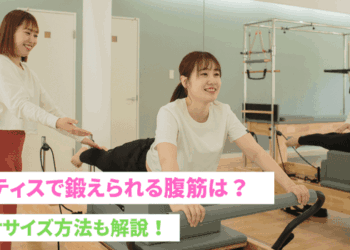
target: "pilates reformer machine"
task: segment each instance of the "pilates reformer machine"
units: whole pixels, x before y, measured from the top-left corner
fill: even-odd
[[[270,142],[270,154],[289,176],[295,175],[295,182],[304,184],[307,188],[322,191],[327,197],[325,207],[335,211],[350,214],[350,203],[348,197],[348,192],[350,192],[350,171],[349,167],[350,157],[350,153],[335,151],[328,151],[326,160],[321,162],[321,168],[313,168],[305,164],[293,163],[287,161],[287,148],[285,144],[287,137],[304,135],[316,133],[328,133],[333,132],[342,125],[346,119],[345,108],[345,101],[347,76],[350,72],[348,65],[348,61],[350,61],[350,43],[348,43],[348,37],[350,34],[350,27],[338,26],[297,21],[274,19],[269,20],[244,24],[244,51],[240,53],[244,56],[244,98],[242,112],[243,119],[246,126],[249,131],[257,135],[262,135],[269,136]],[[276,69],[276,30],[280,30],[284,32],[307,32],[343,36],[343,69],[338,69],[324,70],[325,73],[334,73],[343,74],[343,116],[325,116],[321,117],[301,116],[279,116],[279,107],[275,103],[275,87],[276,83],[275,76],[280,71]],[[247,103],[247,80],[260,80],[265,79],[267,73],[271,73],[271,85],[272,89],[271,104],[257,104]],[[270,47],[268,51],[264,49],[260,29],[269,30]],[[265,70],[251,71],[251,64],[264,64],[271,63],[271,70],[263,69]],[[247,32],[250,27],[257,28],[252,45],[249,33],[249,49],[247,49]],[[252,51],[257,34],[260,36],[262,51]],[[257,78],[250,77],[252,73],[263,73],[263,77]],[[344,32],[333,32],[320,30],[323,28],[341,30]],[[265,58],[257,60],[251,57],[264,53]],[[244,167],[247,168],[248,158],[243,154]],[[284,193],[284,191],[276,184],[276,193]],[[251,171],[259,171],[259,169],[252,167]],[[278,135],[282,135],[279,140]],[[276,142],[278,145],[278,150],[276,147]]]
[[[225,220],[279,209],[291,206],[298,205],[297,198],[293,193],[283,194],[275,196],[275,204],[267,205],[203,205],[207,211],[203,223],[199,223],[197,227],[190,227],[186,217],[183,211],[174,213],[170,209],[169,205],[88,205],[87,210],[87,214],[180,214],[180,242],[100,242],[109,249],[122,250],[215,250],[227,250],[231,249],[248,250],[262,250],[283,249],[294,237],[293,230],[299,225],[317,212],[322,206],[325,200],[323,193],[319,191],[309,190],[310,196],[309,203],[315,203],[314,205],[294,219],[289,223],[276,241],[271,247],[248,237],[242,233],[222,225],[220,221]]]
[[[102,205],[96,204],[87,204],[87,214],[180,214],[180,242],[99,242],[110,250],[194,250],[227,250],[231,249],[246,250],[280,250],[293,240],[294,236],[292,232],[296,227],[319,211],[322,207],[325,201],[325,197],[323,193],[319,191],[309,190],[310,198],[308,203],[313,205],[289,223],[276,241],[271,247],[254,239],[248,237],[242,233],[222,225],[220,221],[264,212],[276,210],[292,206],[295,206],[299,204],[296,197],[293,193],[283,194],[275,196],[275,203],[268,205],[203,205],[206,210],[204,220],[195,227],[191,227],[184,212],[172,212],[169,205],[124,205],[116,204],[112,205],[106,204]],[[90,166],[90,172],[95,172],[95,166]],[[91,134],[91,141],[93,139]]]

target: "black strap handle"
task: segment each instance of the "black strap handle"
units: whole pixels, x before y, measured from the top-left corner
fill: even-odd
[[[248,78],[252,80],[260,80],[265,79],[267,71],[267,69],[264,69],[264,72],[263,77],[259,78],[254,78],[250,77],[250,72],[248,69],[247,72]]]

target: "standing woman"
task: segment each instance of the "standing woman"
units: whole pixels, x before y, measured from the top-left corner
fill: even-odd
[[[83,137],[92,133],[74,126],[79,122],[73,119],[68,118],[57,108],[51,98],[42,87],[36,74],[28,68],[26,64],[30,51],[36,46],[39,29],[36,20],[30,13],[19,10],[15,10],[8,13],[3,20],[0,27],[0,172],[17,171],[22,172],[22,161],[21,156],[26,133],[30,133],[35,132],[37,123],[56,129],[63,134],[69,136],[82,143],[94,147],[98,148],[100,147],[89,139]],[[17,205],[0,205],[0,214],[17,214]],[[0,250],[11,250],[11,242],[0,242]]]

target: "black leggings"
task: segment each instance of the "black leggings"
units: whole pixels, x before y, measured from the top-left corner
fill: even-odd
[[[350,133],[341,134],[337,133],[330,133],[326,134],[314,134],[303,136],[300,137],[298,141],[300,145],[319,146],[329,150],[333,150],[346,152],[350,152]]]
[[[109,171],[113,172],[126,171],[135,171],[142,172],[147,171],[145,163],[146,161],[146,155],[151,146],[154,141],[154,138],[150,138],[146,139],[141,139],[126,143],[121,146],[116,147],[107,151],[94,148],[89,149],[83,152],[80,156],[80,161],[87,164],[94,166],[105,172]]]

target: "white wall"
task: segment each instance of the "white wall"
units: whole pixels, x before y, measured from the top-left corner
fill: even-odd
[[[334,1],[326,0],[256,0],[254,1],[266,2],[282,4],[306,8],[323,10],[332,12],[336,12],[350,14],[350,0],[332,0]]]
[[[110,149],[111,137],[111,111],[110,106],[111,98],[110,94],[111,84],[111,28],[112,6],[112,0],[83,0],[83,52],[82,75],[82,120],[83,128],[93,133],[93,139],[101,146],[105,146]]]

